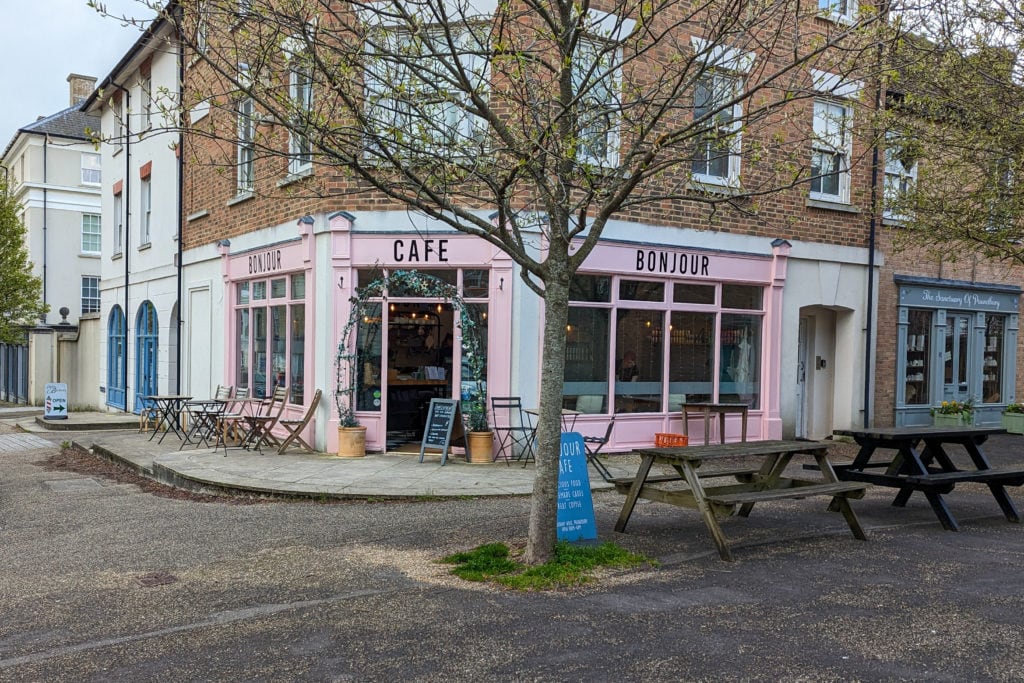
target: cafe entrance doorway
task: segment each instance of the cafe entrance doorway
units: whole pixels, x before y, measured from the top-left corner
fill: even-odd
[[[450,304],[431,302],[392,303],[388,306],[387,383],[387,450],[401,450],[404,444],[413,444],[419,447],[431,398],[452,398],[453,331],[453,311]]]

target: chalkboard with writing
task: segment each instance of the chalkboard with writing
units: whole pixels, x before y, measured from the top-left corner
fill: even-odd
[[[458,400],[435,398],[431,399],[420,451],[419,462],[423,461],[425,448],[442,448],[442,456],[441,465],[445,464],[452,439],[463,438],[461,413]]]

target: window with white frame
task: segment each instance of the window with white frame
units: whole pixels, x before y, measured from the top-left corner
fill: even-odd
[[[195,36],[194,40],[196,52],[205,53],[208,48],[208,38],[209,28],[206,13],[205,3],[199,1],[196,8],[196,15]]]
[[[1014,207],[1014,188],[1016,181],[1015,163],[1013,159],[1006,157],[1001,157],[994,162],[992,174],[991,189],[989,193],[989,213],[986,230],[990,232],[1002,231],[1010,229],[1014,226],[1016,211]]]
[[[368,118],[375,137],[392,142],[391,153],[399,153],[404,148],[414,154],[426,150],[433,153],[472,155],[481,148],[487,128],[486,122],[470,111],[469,95],[463,85],[455,85],[464,78],[482,98],[488,97],[489,68],[484,49],[473,31],[451,29],[448,33],[428,32],[413,37],[408,32],[383,30],[372,33],[366,47],[369,57],[364,82]],[[452,40],[459,56],[456,64],[450,58],[452,50],[447,41]]]
[[[141,180],[140,197],[141,220],[140,223],[140,245],[145,245],[150,243],[151,233],[152,200],[152,189],[151,178],[148,177]]]
[[[578,108],[577,153],[576,157],[579,162],[601,166],[615,166],[618,162],[619,132],[618,126],[621,113],[621,54],[611,43],[591,38],[580,41],[573,67],[572,82],[580,104]]]
[[[97,254],[101,252],[101,216],[96,214],[82,214],[81,244],[81,249],[82,253]]]
[[[312,72],[309,65],[304,62],[303,52],[292,52],[289,56],[289,91],[293,124],[299,130],[291,130],[289,134],[289,173],[293,175],[307,171],[312,168],[312,148],[308,133],[304,132],[309,124],[309,119],[312,114],[313,94]]]
[[[850,161],[852,153],[852,139],[851,130],[852,112],[849,107],[836,101],[819,99],[814,101],[810,198],[833,202],[848,203],[850,199]]]
[[[101,311],[100,290],[100,278],[96,276],[83,276],[81,282],[81,313],[92,313]]]
[[[118,194],[114,196],[113,209],[113,224],[114,228],[113,241],[113,254],[120,254],[123,252],[124,234],[124,217],[122,195]]]
[[[254,187],[255,132],[254,102],[251,98],[245,97],[238,102],[237,112],[238,120],[237,165],[237,194],[251,193]]]
[[[100,185],[102,180],[101,165],[101,155],[93,153],[82,153],[81,158],[81,183],[88,185]]]
[[[853,22],[856,18],[858,6],[857,0],[818,0],[818,8],[821,15],[834,21],[849,22]]]
[[[153,105],[152,94],[152,80],[151,76],[146,76],[140,85],[140,105],[142,117],[142,126],[143,130],[149,130],[152,126],[152,109]]]
[[[711,71],[705,74],[697,81],[694,91],[694,118],[697,123],[703,120],[702,132],[697,141],[692,166],[692,172],[695,180],[701,183],[720,185],[733,185],[738,183],[740,167],[740,127],[742,111],[740,103],[728,104],[738,96],[740,88],[740,79],[729,74]]]
[[[888,133],[886,137],[884,193],[884,204],[883,217],[890,220],[897,221],[903,220],[908,216],[904,206],[907,197],[916,185],[918,161],[912,147],[899,134]]]

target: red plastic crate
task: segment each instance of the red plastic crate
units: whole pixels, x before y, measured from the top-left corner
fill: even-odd
[[[655,433],[655,447],[675,447],[688,446],[688,437],[689,436],[671,433]]]

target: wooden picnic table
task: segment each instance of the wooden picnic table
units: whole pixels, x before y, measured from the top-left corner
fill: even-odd
[[[918,491],[924,494],[943,527],[948,530],[958,530],[958,524],[942,496],[952,491],[958,482],[985,483],[1009,522],[1019,522],[1019,514],[1004,487],[1024,485],[1024,468],[992,468],[981,446],[991,435],[1005,433],[1005,429],[998,427],[965,426],[961,427],[891,427],[844,430],[836,430],[835,434],[852,437],[861,448],[852,464],[835,466],[836,474],[841,480],[863,482],[900,489],[892,504],[903,508],[914,492]],[[950,445],[958,445],[964,448],[974,469],[961,469],[952,461],[946,447]],[[887,452],[881,460],[871,459],[878,451]]]
[[[612,479],[618,491],[627,495],[615,531],[624,532],[638,497],[699,510],[723,561],[732,559],[730,548],[717,519],[734,513],[747,517],[756,503],[823,495],[832,496],[832,502],[843,515],[854,536],[862,541],[867,538],[848,500],[862,497],[866,487],[861,483],[839,481],[827,456],[829,446],[828,442],[792,441],[762,441],[703,446],[636,449],[642,460],[634,478]],[[783,476],[784,470],[796,454],[812,455],[821,474],[821,479],[806,479]],[[727,468],[702,466],[736,458],[752,459],[756,463]],[[676,474],[650,476],[655,463],[670,465]]]

